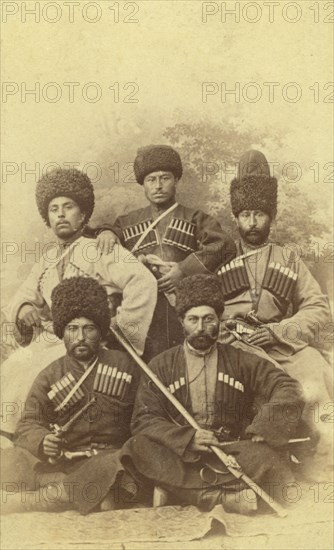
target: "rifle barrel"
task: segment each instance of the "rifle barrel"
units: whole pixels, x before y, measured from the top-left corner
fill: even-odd
[[[131,345],[120,332],[120,329],[116,330],[112,327],[109,327],[115,336],[136,362],[141,369],[143,370],[156,386],[195,430],[201,429],[199,425],[195,420],[177,399],[169,391],[155,374],[138,355]],[[223,450],[215,446],[211,446],[210,448],[236,478],[241,479],[258,495],[281,517],[287,517],[287,512],[280,504],[276,502],[263,490],[245,474],[244,474],[234,458],[233,458],[235,466],[231,466],[231,460],[232,458],[225,454]]]

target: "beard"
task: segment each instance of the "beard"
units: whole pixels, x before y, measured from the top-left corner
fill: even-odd
[[[214,330],[209,333],[204,331],[195,334],[191,334],[185,333],[186,338],[189,344],[195,349],[202,351],[209,349],[217,340],[219,332],[219,324]]]
[[[78,361],[88,361],[94,357],[97,354],[99,346],[85,343],[81,343],[79,344],[73,345],[68,348],[67,347],[67,351],[70,356]]]
[[[269,225],[261,229],[257,229],[245,230],[240,227],[239,228],[239,232],[241,237],[244,241],[246,243],[250,245],[256,246],[265,243],[269,235],[270,231],[270,224],[267,224]]]

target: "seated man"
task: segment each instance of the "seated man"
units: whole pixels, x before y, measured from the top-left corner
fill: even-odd
[[[331,320],[328,300],[302,260],[286,248],[270,241],[269,237],[271,225],[275,219],[277,207],[277,179],[270,176],[268,161],[260,151],[252,150],[245,153],[240,160],[238,177],[231,181],[231,204],[240,235],[240,240],[237,244],[238,257],[229,264],[222,267],[220,273],[225,303],[223,318],[223,335],[235,336],[238,340],[235,345],[255,351],[259,349],[265,353],[290,375],[298,380],[303,388],[306,404],[303,416],[310,430],[321,436],[320,445],[322,452],[329,446],[332,429],[330,417],[333,386],[332,369],[321,353],[321,342],[317,342],[316,329],[324,326]]]
[[[118,243],[112,253],[106,256],[101,254],[94,239],[83,237],[83,230],[93,212],[94,204],[94,189],[87,175],[75,169],[56,169],[41,178],[37,184],[36,200],[39,211],[46,225],[52,229],[55,239],[44,247],[40,260],[34,265],[29,276],[22,284],[13,298],[7,309],[8,320],[14,324],[21,333],[20,345],[28,346],[35,331],[36,339],[28,347],[17,350],[2,364],[2,430],[9,433],[13,432],[28,391],[34,379],[41,370],[53,360],[61,356],[65,351],[63,345],[52,332],[52,318],[50,314],[51,296],[52,291],[59,282],[69,277],[88,276],[97,280],[106,290],[111,303],[116,295],[122,294],[122,302],[113,313],[113,324],[118,326],[139,354],[143,353],[146,337],[152,320],[157,298],[157,283],[155,277],[135,258]],[[45,329],[42,320],[46,322],[49,333]]]
[[[84,515],[100,506],[104,510],[127,505],[136,497],[136,485],[122,466],[122,447],[130,435],[130,422],[138,379],[138,370],[126,353],[115,350],[107,350],[100,345],[109,328],[110,316],[106,291],[94,279],[78,277],[66,279],[55,288],[52,294],[52,313],[55,333],[64,340],[67,353],[44,369],[35,380],[28,395],[25,413],[18,425],[14,438],[15,448],[2,451],[2,485],[3,489],[2,512],[61,510],[68,507],[77,509]],[[30,491],[22,494],[22,488]],[[58,424],[59,429],[51,429]]]
[[[137,394],[131,427],[134,438],[130,439],[133,460],[137,470],[154,483],[173,494],[179,501],[209,509],[221,502],[228,511],[248,512],[256,507],[256,501],[237,493],[244,490],[243,482],[239,482],[220,464],[212,460],[211,445],[221,446],[229,455],[235,455],[244,472],[268,492],[275,487],[276,499],[283,499],[282,488],[294,479],[289,467],[286,445],[295,432],[302,413],[303,405],[299,383],[264,359],[226,344],[217,343],[219,331],[219,320],[224,308],[220,282],[215,276],[200,274],[185,278],[178,286],[176,293],[176,309],[184,330],[185,342],[162,353],[151,361],[150,367],[163,383],[193,417],[201,428],[197,430],[190,426],[176,409],[146,376],[142,378]],[[254,416],[251,405],[256,395],[263,396],[263,403]]]

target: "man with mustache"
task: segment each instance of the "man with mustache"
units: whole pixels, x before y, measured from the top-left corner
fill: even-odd
[[[94,188],[87,175],[75,169],[56,169],[45,175],[37,183],[36,200],[39,212],[46,225],[52,230],[55,238],[44,246],[39,260],[33,267],[30,274],[17,291],[7,309],[7,317],[14,325],[19,343],[23,346],[29,346],[14,352],[2,365],[2,401],[7,404],[3,410],[2,427],[3,431],[11,433],[20,414],[28,390],[37,373],[53,360],[64,353],[63,343],[52,333],[52,317],[50,311],[52,290],[62,280],[71,277],[86,276],[92,277],[105,287],[113,311],[112,322],[115,328],[119,327],[140,356],[143,352],[147,335],[157,300],[157,285],[155,277],[134,257],[118,243],[110,255],[102,255],[95,239],[83,237],[83,231],[93,212],[94,206]],[[30,343],[35,332],[36,338],[34,342]],[[122,302],[118,300],[122,293]]]
[[[176,193],[183,171],[181,159],[177,151],[167,145],[151,145],[139,149],[134,162],[134,170],[137,182],[143,187],[149,206],[128,213],[117,218],[112,228],[123,246],[134,253],[150,269],[154,272],[158,280],[158,301],[148,336],[145,356],[147,360],[182,341],[182,330],[173,306],[174,300],[174,290],[177,283],[190,274],[215,272],[219,266],[235,256],[235,246],[233,240],[224,232],[217,221],[199,209],[188,208],[176,202]]]
[[[329,365],[321,354],[321,343],[316,341],[316,326],[323,327],[331,320],[328,300],[303,262],[289,247],[282,247],[269,240],[270,229],[276,215],[277,205],[277,179],[271,176],[268,162],[260,151],[250,150],[241,157],[238,175],[230,184],[231,204],[241,239],[237,243],[237,257],[219,270],[225,301],[225,309],[223,315],[223,337],[228,341],[237,339],[235,346],[251,345],[253,351],[262,350],[289,374],[298,380],[303,387],[306,404],[303,418],[312,432],[324,435],[326,441],[329,434],[329,408],[332,392],[332,373]]]
[[[93,511],[114,509],[129,505],[137,496],[137,486],[122,464],[122,458],[126,453],[124,445],[130,436],[130,423],[134,400],[139,378],[138,368],[126,353],[116,350],[108,350],[101,345],[109,330],[111,315],[106,290],[94,279],[87,277],[74,277],[65,279],[53,289],[51,310],[55,333],[64,343],[66,354],[43,369],[34,381],[27,397],[26,409],[17,427],[14,437],[14,448],[3,452],[1,457],[3,498],[1,510],[5,513],[33,511],[60,511],[72,507],[84,515]],[[72,422],[65,433],[55,430],[52,426],[64,427],[68,422]]]
[[[134,437],[129,441],[133,462],[137,470],[151,481],[171,493],[178,502],[196,505],[208,510],[221,503],[226,510],[245,513],[254,511],[257,506],[256,496],[250,491],[247,496],[243,482],[239,483],[220,463],[212,459],[210,445],[222,446],[226,453],[234,455],[245,472],[263,487],[277,487],[277,498],[282,498],[282,487],[294,479],[288,465],[287,451],[282,449],[297,428],[303,408],[300,384],[267,360],[227,344],[217,344],[220,318],[224,310],[224,303],[219,279],[215,276],[200,274],[184,278],[176,288],[176,309],[183,327],[185,338],[183,343],[160,354],[150,362],[150,368],[199,424],[200,429],[195,430],[146,376],[142,377],[137,394],[131,427]],[[250,407],[255,396],[262,396],[262,405],[255,414]],[[223,442],[234,441],[225,447]]]

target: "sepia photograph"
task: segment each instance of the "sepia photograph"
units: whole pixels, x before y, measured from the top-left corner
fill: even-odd
[[[334,2],[325,0],[135,0],[13,0],[1,0],[1,285],[0,542],[3,550],[110,550],[329,550],[333,549],[334,489],[333,460],[334,226],[334,97],[333,44]]]

